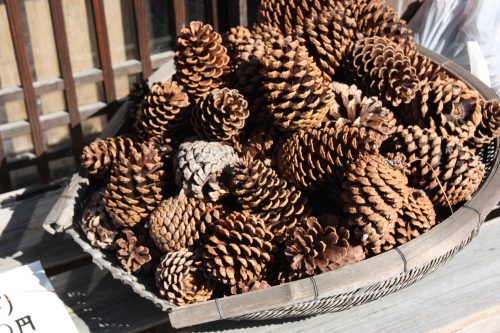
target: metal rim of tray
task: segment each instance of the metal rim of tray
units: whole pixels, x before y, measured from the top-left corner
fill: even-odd
[[[399,247],[376,256],[331,272],[257,291],[184,306],[177,306],[158,297],[134,276],[116,266],[100,251],[91,247],[72,226],[78,190],[88,183],[88,179],[77,174],[73,178],[54,207],[45,224],[55,226],[59,231],[63,230],[73,238],[101,269],[107,269],[113,277],[132,287],[134,291],[169,313],[171,325],[176,328],[190,326],[223,319],[242,320],[258,320],[309,316],[323,313],[340,311],[369,302],[409,286],[434,271],[437,267],[451,258],[475,237],[487,214],[496,207],[500,197],[500,161],[498,157],[500,150],[500,139],[496,139],[481,155],[489,174],[474,197],[445,220],[425,234]],[[467,71],[446,58],[419,46],[419,52],[477,90],[486,99],[498,98],[494,92]],[[126,104],[111,121],[103,136],[112,135],[122,126],[126,117]],[[174,67],[170,63],[164,79],[173,73]]]

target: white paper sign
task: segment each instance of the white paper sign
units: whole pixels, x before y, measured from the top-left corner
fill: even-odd
[[[57,296],[39,261],[0,274],[0,333],[29,333],[33,332],[42,333],[46,333],[63,332],[67,333],[78,332],[66,310],[65,306]]]

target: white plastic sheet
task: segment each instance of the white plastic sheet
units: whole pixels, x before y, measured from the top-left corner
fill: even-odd
[[[481,78],[490,77],[484,81],[490,84],[500,96],[500,0],[425,0],[421,7],[409,24],[415,34],[415,41],[423,46],[442,54],[468,69],[472,69],[474,74]],[[486,68],[488,73],[485,73]]]

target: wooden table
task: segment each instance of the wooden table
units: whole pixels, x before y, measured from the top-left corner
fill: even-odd
[[[492,214],[476,239],[453,259],[428,277],[408,288],[368,304],[342,312],[323,315],[301,320],[254,322],[235,322],[225,321],[181,330],[178,332],[302,332],[306,331],[327,332],[500,332],[500,218],[497,210]],[[66,235],[51,235],[42,229],[42,222],[62,190],[63,183],[59,183],[20,190],[0,195],[0,272],[40,259],[58,295],[66,305],[69,313],[81,332],[177,332],[169,326],[167,315],[101,270],[91,263],[91,259]]]

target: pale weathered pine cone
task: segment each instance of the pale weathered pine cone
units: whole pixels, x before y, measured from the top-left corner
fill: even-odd
[[[109,250],[113,248],[115,239],[119,231],[116,225],[113,224],[107,213],[103,204],[103,196],[100,190],[99,190],[92,194],[89,202],[85,206],[83,215],[81,219],[81,228],[83,232],[92,246],[105,250]]]
[[[175,175],[176,183],[184,190],[186,195],[194,196],[199,199],[208,199],[216,202],[217,200],[229,193],[226,187],[219,179],[225,169],[233,165],[238,161],[238,157],[231,146],[225,145],[218,142],[209,142],[192,138],[180,145],[177,153],[174,159]]]

